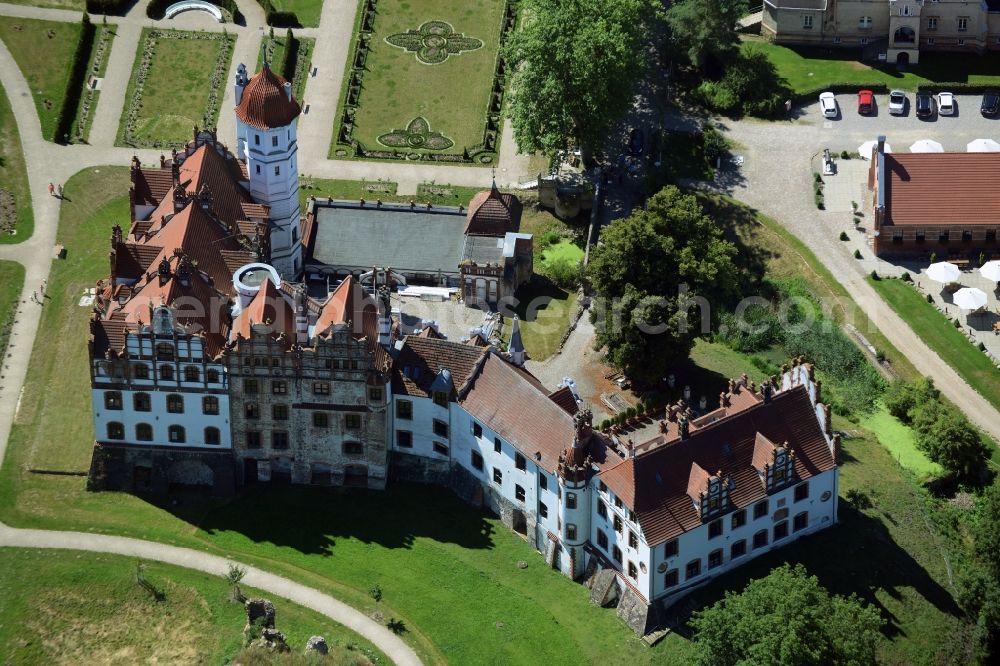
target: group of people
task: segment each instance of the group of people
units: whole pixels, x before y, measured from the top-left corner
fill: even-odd
[[[63,187],[61,184],[57,186],[50,182],[48,185],[48,191],[51,196],[57,196],[61,199],[63,196]],[[55,193],[58,192],[58,194]]]
[[[33,291],[32,299],[35,303],[42,304],[44,303],[45,293],[47,286],[47,280],[43,280],[40,286],[39,290]]]

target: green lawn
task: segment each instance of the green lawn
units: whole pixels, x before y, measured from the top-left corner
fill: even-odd
[[[152,561],[144,563],[144,578],[165,594],[159,602],[135,583],[136,559],[120,556],[69,551],[2,548],[0,556],[0,658],[7,664],[29,663],[228,663],[242,648],[245,613],[242,604],[230,601],[230,587],[221,577]],[[337,664],[369,665],[368,654],[386,663],[385,657],[363,638],[320,614],[247,586],[242,590],[248,598],[267,597],[276,604],[276,628],[285,634],[291,648],[300,653],[311,635],[324,635]],[[354,644],[358,650],[349,651],[346,646]]]
[[[558,286],[542,275],[536,274],[535,278],[520,287],[515,294],[517,301],[515,309],[519,317],[523,343],[530,358],[536,361],[544,360],[557,351],[560,343],[577,308],[578,293],[574,290],[568,291]],[[501,335],[506,344],[509,339],[512,317],[505,317],[504,324]]]
[[[36,7],[83,11],[86,3],[82,0],[4,0],[11,4],[24,5]]]
[[[73,59],[81,34],[81,24],[17,18],[6,18],[0,22],[0,36],[17,63],[31,90],[41,124],[42,134],[46,140],[53,140],[57,122],[64,102],[68,78],[72,69]]]
[[[397,130],[405,130],[415,118],[422,117],[427,121],[431,132],[438,132],[454,143],[451,147],[433,151],[403,146],[396,149],[406,152],[430,152],[461,154],[462,150],[482,143],[492,86],[504,6],[503,0],[470,0],[460,3],[443,0],[425,0],[419,3],[406,0],[379,0],[356,113],[353,138],[369,150],[393,150],[394,146],[380,143],[379,137]],[[386,37],[420,28],[427,20],[448,22],[456,32],[483,42],[481,48],[450,55],[444,62],[425,64],[418,60],[414,52],[386,43]],[[336,127],[331,157],[336,153],[341,118],[351,76],[351,63],[348,63],[338,114],[334,120]]]
[[[779,74],[796,93],[817,92],[834,83],[866,85],[871,84],[883,84],[888,87],[912,90],[921,85],[940,83],[960,83],[1000,85],[1000,74],[995,57],[972,54],[930,53],[921,54],[920,64],[906,66],[906,72],[899,72],[894,65],[878,65],[859,61],[859,50],[783,46],[756,40],[744,41],[744,49],[754,49],[766,53],[776,67]]]
[[[230,85],[226,79],[235,36],[216,33],[170,31],[146,28],[138,47],[133,72],[126,95],[126,105],[119,130],[118,145],[146,147],[179,147],[191,139],[193,126],[214,127],[218,117],[221,86]],[[144,54],[151,45],[154,51],[147,68],[143,66]]]
[[[295,13],[299,21],[303,27],[318,27],[323,4],[322,0],[271,0],[271,3],[277,11],[285,11]]]
[[[913,430],[888,413],[883,406],[879,410],[861,420],[860,424],[867,429],[878,433],[879,441],[899,463],[903,467],[921,478],[941,475],[943,471],[940,465],[932,461],[922,452],[916,448],[916,439]]]
[[[535,269],[543,274],[547,267],[557,263],[568,261],[574,263],[581,261],[584,256],[584,250],[571,240],[564,238],[557,243],[549,247],[543,251],[541,265]]]
[[[24,269],[22,265],[11,261],[0,261],[0,358],[4,358],[10,332],[24,280]]]
[[[473,196],[484,188],[446,185],[431,183],[423,183],[418,185],[416,194],[402,195],[397,194],[397,183],[382,180],[368,181],[359,181],[317,178],[302,176],[300,180],[300,203],[304,211],[308,196],[315,196],[320,199],[329,197],[334,199],[353,200],[364,198],[368,201],[379,199],[386,202],[404,202],[414,201],[419,203],[430,202],[435,205],[452,206],[468,206]]]
[[[923,341],[947,363],[971,386],[993,405],[1000,410],[1000,372],[987,357],[968,341],[961,331],[955,328],[949,319],[932,305],[926,302],[925,297],[909,284],[900,280],[885,279],[876,281],[869,278],[869,283]]]
[[[482,187],[455,186],[448,184],[439,184],[432,182],[418,185],[416,195],[409,197],[419,202],[425,202],[429,201],[434,204],[438,204],[450,206],[463,206],[467,208],[475,194],[487,188]]]
[[[17,125],[6,92],[0,86],[0,189],[3,193],[4,206],[8,205],[6,199],[11,196],[16,210],[14,215],[10,217],[9,208],[0,213],[0,244],[9,244],[22,242],[28,239],[33,232],[33,214],[25,163]]]
[[[315,45],[315,38],[294,36],[299,45],[295,55],[295,63],[290,64],[290,68],[293,73],[291,77],[287,77],[292,83],[294,95],[299,102],[303,101],[306,84],[309,77],[308,72],[312,52]],[[275,31],[275,39],[264,38],[258,55],[256,71],[260,71],[263,61],[265,48],[269,48],[269,65],[275,71],[280,73],[279,68],[284,61],[287,45],[286,33],[282,31]]]

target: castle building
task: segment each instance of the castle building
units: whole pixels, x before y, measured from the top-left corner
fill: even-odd
[[[967,51],[981,53],[1000,49],[1000,0],[983,0],[979,2],[959,0],[764,0],[761,34],[777,43],[852,47],[875,47],[885,52],[887,61],[896,64],[918,63],[921,51]]]

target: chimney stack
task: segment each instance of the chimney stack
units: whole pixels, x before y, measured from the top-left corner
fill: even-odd
[[[292,99],[292,90],[291,83],[286,81],[283,86],[288,100],[291,101]]]

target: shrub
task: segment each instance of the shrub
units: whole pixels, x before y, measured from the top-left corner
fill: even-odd
[[[857,510],[867,509],[872,507],[872,502],[868,495],[863,491],[856,488],[852,488],[846,492],[845,499],[854,506]]]
[[[815,201],[817,208],[821,210],[825,209],[824,198],[821,193],[815,193]]]
[[[859,259],[859,260],[862,259],[862,255],[859,249],[856,249],[854,253],[854,258]]]
[[[953,324],[956,329],[961,329],[962,326],[960,321],[958,321],[960,320],[956,318],[953,320]]]
[[[723,113],[735,115],[748,115],[765,117],[774,116],[783,111],[785,99],[789,97],[791,91],[778,75],[777,71],[770,59],[763,52],[747,49],[728,65],[722,78],[717,81],[704,81],[697,90],[697,94],[705,105],[711,109]]]
[[[706,160],[714,165],[716,161],[727,153],[729,148],[729,144],[723,135],[710,123],[705,123],[702,129],[703,150]]]
[[[870,275],[872,280],[877,281],[881,279],[876,270],[873,269]]]
[[[899,381],[892,382],[887,388],[882,399],[889,413],[904,423],[910,424],[913,418],[912,411],[919,405],[930,402],[936,402],[939,397],[939,393],[930,378],[924,378],[916,382],[910,383]]]
[[[780,323],[775,313],[771,308],[758,304],[752,304],[742,311],[742,316],[739,320],[734,313],[725,313],[720,317],[719,338],[723,343],[736,351],[743,353],[751,353],[763,351],[781,342],[782,334]]]
[[[603,419],[600,423],[598,427],[598,430],[603,431],[607,430],[610,426],[612,422],[608,419]]]
[[[814,172],[814,182],[817,183],[823,183],[823,180],[821,174],[817,172]]]
[[[842,231],[839,236],[839,240],[844,241],[848,241],[849,237],[846,232]]]
[[[912,278],[909,272],[904,272],[900,277],[901,280],[905,282],[912,283]]]
[[[841,158],[847,160],[851,159],[851,155],[847,150],[843,150],[840,155]]]
[[[567,258],[563,259],[549,263],[545,270],[545,275],[559,286],[565,288],[570,288],[575,286],[579,283],[581,273],[580,262]]]
[[[931,294],[927,294],[926,297],[926,301],[929,303],[933,303],[933,297]]]

